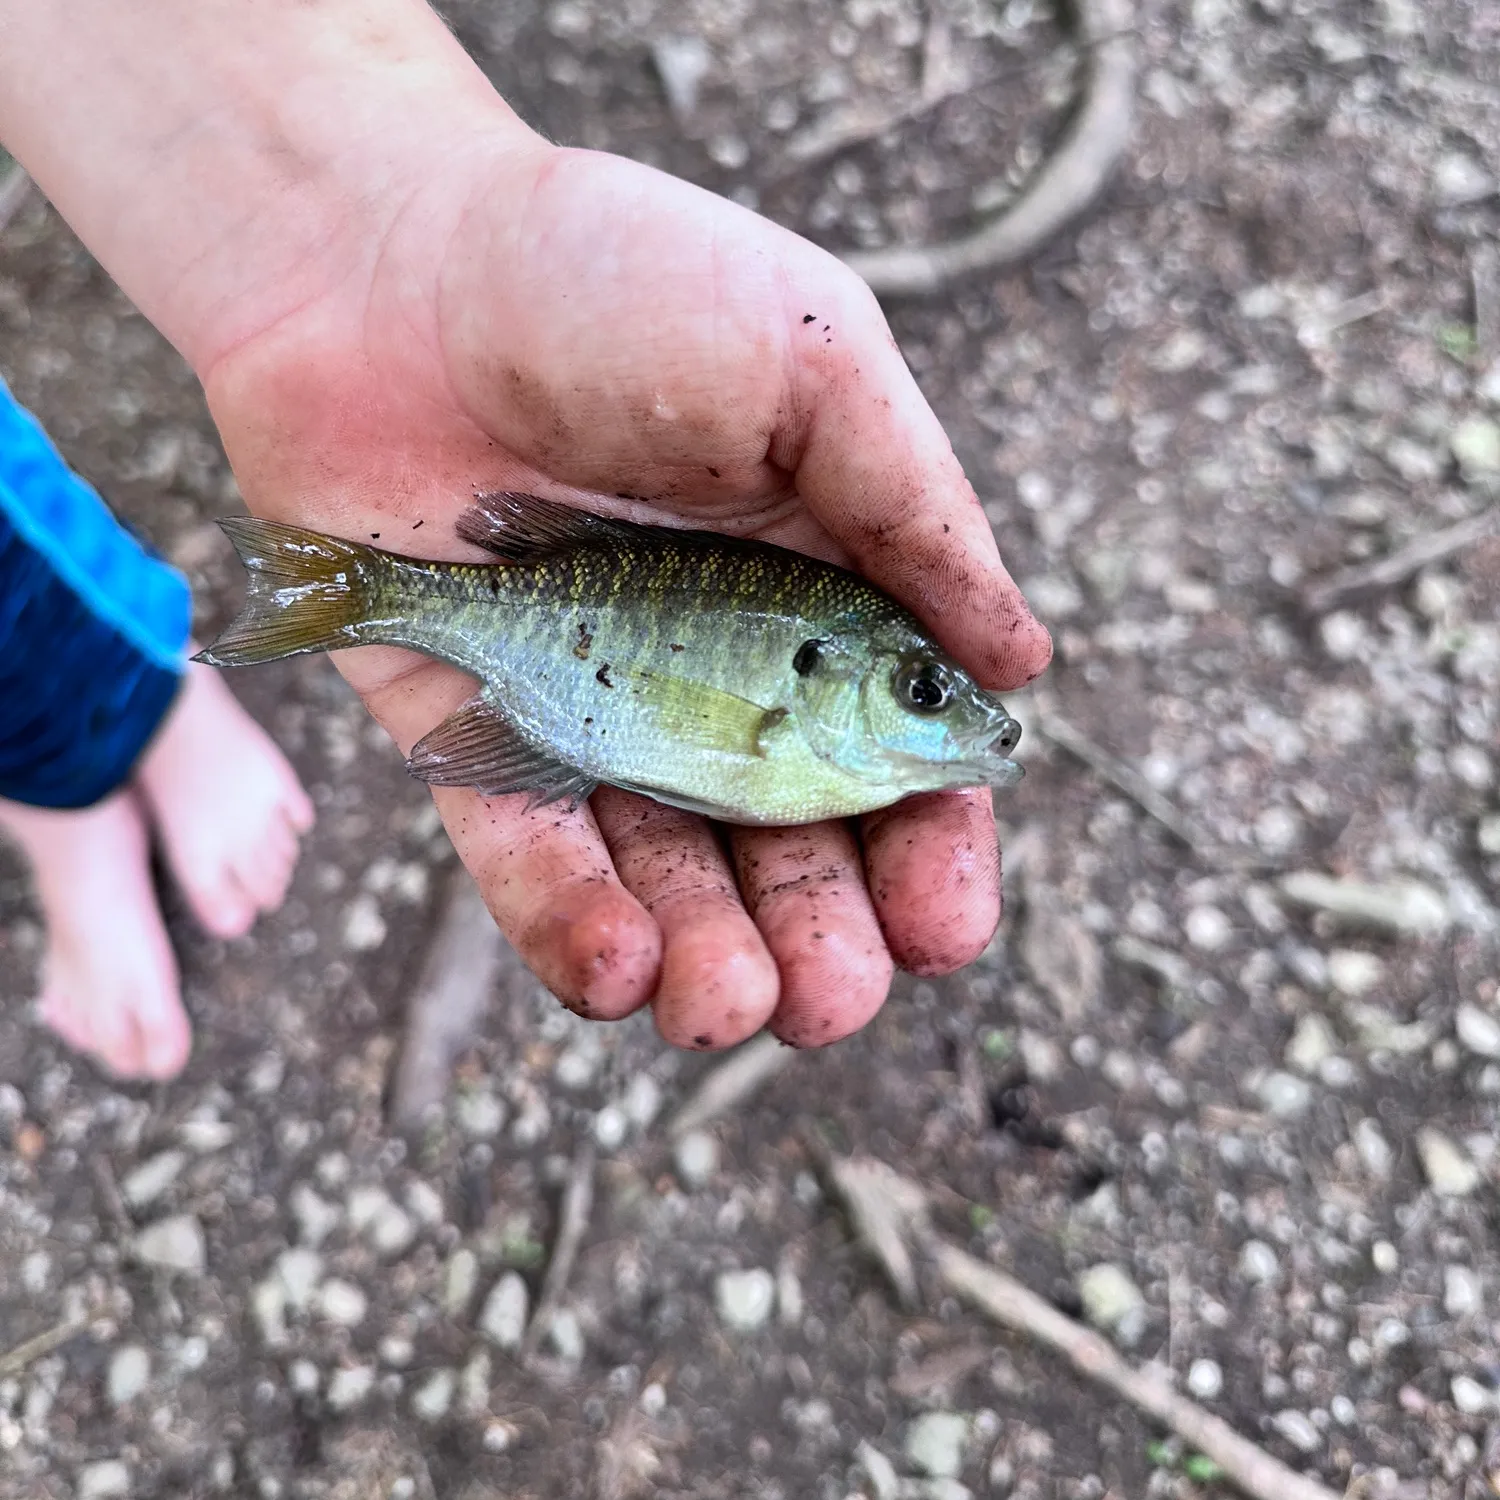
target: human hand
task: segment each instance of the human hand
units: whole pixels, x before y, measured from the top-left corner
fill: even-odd
[[[147,310],[173,332],[197,370],[252,511],[432,558],[474,557],[452,525],[477,488],[528,490],[641,520],[656,514],[799,548],[854,565],[910,607],[987,688],[1014,689],[1043,670],[1050,645],[1002,567],[988,523],[866,288],[831,256],[726,201],[619,158],[553,148],[522,127],[460,57],[439,91],[416,81],[406,42],[389,86],[345,80],[342,107],[320,112],[361,126],[297,173],[260,155],[273,200],[248,242],[223,227],[172,287],[151,262],[140,261]],[[606,788],[573,813],[457,788],[435,792],[445,824],[501,926],[546,985],[582,1014],[609,1019],[651,1002],[663,1036],[683,1046],[726,1047],[766,1025],[794,1044],[822,1044],[857,1030],[883,1003],[895,964],[930,975],[966,964],[986,945],[999,916],[999,860],[988,791],[920,796],[849,825],[718,832],[700,819]],[[337,663],[404,751],[470,694],[471,684],[452,668],[389,649],[362,648]],[[213,149],[188,157],[180,175],[215,202]],[[421,66],[441,80],[445,35]]]

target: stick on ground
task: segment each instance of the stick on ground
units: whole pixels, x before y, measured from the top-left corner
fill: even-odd
[[[1077,112],[1056,152],[1047,160],[1018,199],[995,220],[967,236],[929,247],[899,247],[847,254],[842,258],[880,295],[917,295],[934,293],[961,276],[1017,263],[1033,254],[1094,201],[1107,184],[1128,145],[1133,123],[1136,70],[1135,14],[1132,0],[1078,0],[1077,10],[1085,53],[1085,83]]]
[[[445,1101],[454,1062],[474,1038],[507,955],[519,970],[520,962],[502,938],[471,876],[460,866],[450,876],[416,988],[408,1004],[404,1039],[392,1086],[389,1113],[394,1129],[414,1131]]]
[[[676,1136],[697,1128],[730,1111],[752,1095],[791,1060],[795,1052],[768,1033],[761,1033],[735,1050],[721,1063],[706,1075],[695,1092],[670,1123],[669,1135]]]
[[[1311,613],[1323,614],[1381,591],[1402,585],[1419,571],[1491,535],[1500,534],[1500,505],[1492,507],[1441,530],[1421,536],[1384,558],[1346,568],[1311,582],[1302,593],[1303,606]]]
[[[558,1232],[539,1298],[521,1347],[520,1357],[523,1363],[532,1357],[546,1332],[566,1290],[592,1211],[596,1154],[592,1142],[585,1142],[576,1150],[562,1202]]]
[[[0,1357],[0,1380],[19,1374],[32,1363],[52,1352],[88,1328],[91,1318],[83,1317],[65,1321],[26,1340]]]

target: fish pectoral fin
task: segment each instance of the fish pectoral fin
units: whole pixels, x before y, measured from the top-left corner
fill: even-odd
[[[473,787],[489,797],[528,791],[532,793],[529,809],[569,797],[575,806],[590,794],[598,782],[587,773],[561,762],[531,744],[487,697],[481,694],[467,701],[414,745],[405,765],[410,775],[432,786]]]
[[[789,720],[789,710],[779,707],[769,709],[721,688],[679,676],[648,670],[626,674],[623,683],[660,732],[684,744],[750,757],[763,757],[766,731]]]

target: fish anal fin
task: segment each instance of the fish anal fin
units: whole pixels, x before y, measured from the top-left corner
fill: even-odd
[[[532,792],[528,807],[537,807],[568,797],[576,804],[588,796],[596,783],[587,773],[561,762],[527,741],[495,704],[482,694],[469,700],[416,743],[405,765],[410,775],[432,786],[474,787],[485,795],[495,796],[523,792]]]

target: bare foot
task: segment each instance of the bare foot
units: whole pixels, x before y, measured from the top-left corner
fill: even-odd
[[[167,862],[201,924],[217,937],[230,938],[245,934],[261,912],[273,911],[283,900],[297,856],[298,836],[312,826],[313,808],[293,769],[268,735],[246,714],[214,668],[194,663],[171,713],[141,761],[135,778],[160,837]]]
[[[133,792],[125,791],[83,811],[54,811],[0,802],[0,825],[19,842],[31,862],[48,935],[40,1003],[40,1018],[70,1046],[97,1059],[113,1074],[122,1078],[167,1079],[181,1071],[190,1050],[190,1026],[180,1000],[177,968],[151,878],[149,837],[143,811]]]

